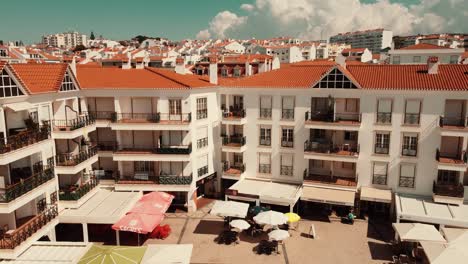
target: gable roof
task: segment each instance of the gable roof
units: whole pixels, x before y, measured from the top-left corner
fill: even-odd
[[[25,89],[31,94],[36,94],[52,92],[57,92],[60,88],[66,71],[69,65],[62,63],[55,63],[53,64],[9,64],[8,66],[9,68]]]

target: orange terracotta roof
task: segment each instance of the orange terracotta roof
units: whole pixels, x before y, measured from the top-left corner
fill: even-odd
[[[6,61],[0,61],[0,71],[2,71],[4,67],[7,63]]]
[[[35,94],[53,92],[57,92],[60,87],[67,69],[68,65],[63,63],[43,64],[39,64],[9,64],[9,66],[12,70],[14,74],[31,94]]]
[[[77,68],[77,75],[81,85],[82,89],[94,89],[98,88],[113,89],[129,89],[133,88],[152,89],[186,89],[213,86],[208,82],[204,81],[193,75],[180,75],[168,70],[164,70],[148,67],[144,69],[127,69],[100,67],[84,67],[80,65]]]
[[[462,54],[461,58],[462,56],[462,60],[467,59],[468,57],[468,51],[466,51]]]
[[[423,43],[418,43],[420,44],[417,44],[405,47],[400,49],[401,50],[413,50],[430,49],[452,49],[445,47],[436,45]]]
[[[382,89],[417,90],[446,90],[451,91],[468,90],[468,65],[438,65],[438,74],[427,74],[427,65],[351,65],[346,68],[356,79],[363,89]]]

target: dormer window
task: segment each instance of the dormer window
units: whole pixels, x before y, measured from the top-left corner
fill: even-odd
[[[60,88],[60,91],[70,91],[77,90],[74,84],[72,79],[69,75],[67,71],[65,74],[65,76]]]
[[[241,69],[239,68],[235,68],[233,72],[233,76],[236,77],[240,77],[241,75]]]
[[[21,96],[24,95],[24,94],[18,86],[13,79],[11,79],[7,72],[4,69],[0,74],[0,98],[7,97]]]
[[[228,69],[227,68],[223,68],[222,70],[221,68],[221,75],[224,77],[228,77]]]
[[[336,88],[353,89],[357,89],[356,85],[339,70],[335,67],[331,72],[324,77],[313,87],[316,88]]]

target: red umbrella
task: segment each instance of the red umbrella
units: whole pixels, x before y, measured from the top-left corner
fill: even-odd
[[[151,200],[141,201],[140,199],[128,213],[137,213],[153,215],[157,215],[164,214],[170,206],[171,202],[164,201],[158,200]]]
[[[149,201],[147,200],[154,201],[163,201],[171,203],[174,197],[174,196],[165,192],[152,192],[142,196],[139,201]]]
[[[129,213],[123,217],[116,223],[112,227],[112,229],[116,230],[132,232],[140,234],[146,234],[151,232],[162,222],[164,218],[163,214],[158,215],[154,215],[134,213]]]

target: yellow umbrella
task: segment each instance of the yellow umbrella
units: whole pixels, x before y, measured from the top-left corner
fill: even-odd
[[[298,214],[290,212],[288,213],[287,213],[284,215],[288,218],[288,222],[292,223],[297,222],[302,218],[298,215]]]

